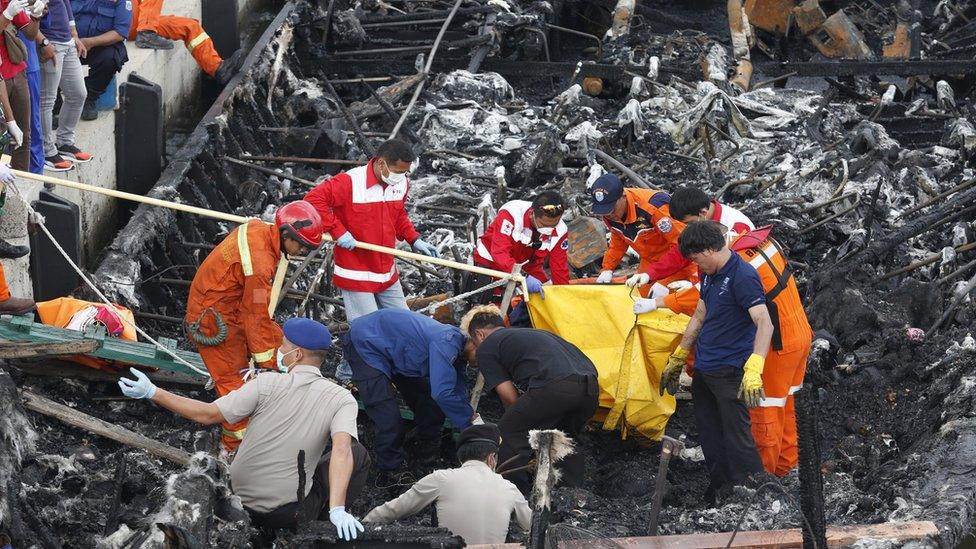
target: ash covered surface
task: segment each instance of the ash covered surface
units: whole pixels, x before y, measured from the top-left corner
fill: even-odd
[[[557,188],[581,207],[588,176],[616,169],[595,151],[609,154],[659,189],[697,185],[761,223],[774,223],[777,239],[788,248],[812,325],[830,344],[806,375],[820,415],[827,524],[840,525],[905,520],[935,520],[941,535],[924,543],[954,547],[972,528],[976,469],[976,342],[972,339],[974,251],[960,247],[974,241],[974,154],[973,76],[793,78],[746,93],[736,94],[721,77],[734,69],[724,2],[648,0],[639,4],[630,33],[595,50],[595,41],[574,34],[550,35],[548,57],[554,63],[584,60],[608,67],[599,98],[583,93],[583,72],[540,70],[547,49],[538,32],[546,22],[601,36],[611,22],[612,2],[493,3],[460,15],[446,36],[427,86],[405,125],[422,151],[410,194],[411,218],[445,256],[468,259],[481,210],[492,211],[498,200],[527,197],[541,188]],[[325,11],[301,4],[226,98],[221,113],[203,122],[151,195],[244,215],[272,212],[272,206],[303,195],[302,185],[222,161],[245,154],[361,159],[366,155],[321,80],[328,77],[366,132],[389,133],[395,123],[356,77],[412,78],[416,52],[347,55],[340,52],[415,45],[432,39],[440,24],[362,29],[387,17],[405,17],[385,3],[337,3],[328,43],[323,44]],[[67,546],[93,546],[114,517],[132,531],[147,528],[155,514],[173,506],[167,484],[182,468],[32,414],[38,442],[15,478],[41,521],[25,525],[33,531],[46,530]],[[95,277],[112,296],[139,311],[182,319],[187,281],[208,251],[231,228],[228,224],[142,207],[106,252]],[[645,536],[660,446],[592,428],[579,441],[589,466],[584,488],[556,490],[551,538]],[[738,492],[709,507],[702,502],[707,480],[698,455],[691,401],[681,399],[666,434],[684,439],[690,450],[671,464],[661,523],[661,533],[713,532],[746,529],[799,527],[799,482],[795,472],[782,480],[783,491]],[[18,385],[190,452],[212,448],[213,434],[144,403],[93,401],[91,397],[117,395],[112,384],[15,375]],[[964,17],[927,1],[920,4],[919,26],[927,58],[953,59],[972,51]],[[875,2],[835,2],[828,9],[845,8],[876,52],[896,15],[878,11]],[[458,291],[460,276],[441,269],[436,275],[399,263],[405,289],[412,297]],[[800,36],[777,46],[774,36],[757,33],[775,60],[802,61],[823,59]],[[227,546],[252,535],[231,518],[213,518],[208,543]],[[393,106],[405,106],[413,88],[393,82],[368,83]],[[325,321],[342,322],[342,309],[326,299],[312,298],[304,313]],[[353,510],[359,514],[406,488],[371,486]],[[179,324],[156,319],[141,322],[152,333],[181,337]],[[327,174],[313,165],[287,164],[285,172],[313,180]],[[118,513],[110,512],[118,462],[126,461]],[[486,48],[485,73],[464,70],[480,48]],[[502,406],[487,395],[481,410],[486,419],[498,419]],[[932,256],[930,263],[889,277],[885,274]],[[702,58],[728,64],[703,76]],[[976,18],[976,2],[958,2],[962,15]],[[492,14],[494,42],[478,42]],[[312,292],[323,298],[335,297],[324,280]],[[406,524],[429,527],[431,517],[422,514]],[[498,167],[504,168],[506,189],[496,192]],[[297,301],[285,301],[281,318],[294,314]],[[444,466],[450,466],[451,441],[444,440]],[[599,267],[592,264],[574,274],[592,277]],[[370,427],[363,424],[363,441],[369,446]],[[311,279],[296,285],[304,295]],[[755,73],[753,83],[774,76]],[[579,206],[566,217],[586,214]],[[202,390],[186,394],[207,400]]]

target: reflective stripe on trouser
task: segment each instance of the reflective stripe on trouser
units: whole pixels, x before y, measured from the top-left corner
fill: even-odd
[[[156,24],[156,31],[160,36],[173,40],[182,40],[189,51],[203,71],[210,76],[214,76],[222,61],[214,46],[213,42],[197,20],[190,18],[164,15],[160,16]]]
[[[243,328],[239,325],[227,322],[227,336],[223,342],[215,346],[197,346],[197,350],[214,381],[217,394],[223,396],[243,386],[241,370],[247,368],[249,360]],[[248,424],[248,418],[236,423],[222,423],[222,444],[229,451],[237,450]],[[216,331],[212,315],[207,315],[201,322],[201,332],[210,336]],[[221,312],[225,319],[234,318],[232,314]]]
[[[809,347],[806,348],[788,353],[780,353],[771,350],[766,360],[763,373],[763,384],[766,395],[761,406],[750,410],[751,428],[765,471],[783,477],[796,465],[798,457],[797,448],[797,434],[793,394],[802,387]]]
[[[2,264],[0,264],[0,301],[5,301],[10,298],[10,294],[8,286],[6,282],[5,277],[4,269]]]

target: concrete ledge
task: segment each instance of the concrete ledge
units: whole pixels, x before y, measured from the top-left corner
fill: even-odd
[[[163,87],[164,122],[166,126],[199,99],[201,78],[206,78],[182,42],[175,42],[173,50],[149,50],[137,48],[131,43],[127,44],[129,60],[117,76],[117,84],[124,82],[130,73],[134,73]],[[59,173],[45,172],[48,175],[108,188],[116,188],[115,127],[115,110],[101,113],[96,121],[80,121],[76,135],[76,146],[94,155],[93,161],[78,165],[73,171]],[[105,196],[57,187],[55,193],[79,205],[81,214],[82,260],[83,265],[93,265],[104,246],[110,243],[116,231],[116,200]],[[8,196],[8,205],[0,222],[0,236],[15,244],[27,244],[24,205],[12,204]],[[8,284],[15,295],[29,298],[32,294],[27,258],[13,261],[4,260]],[[167,0],[162,13],[200,19],[202,0]],[[237,16],[239,22],[262,0],[237,0]],[[28,200],[35,200],[40,187],[38,183],[20,181],[20,189],[31,192]]]

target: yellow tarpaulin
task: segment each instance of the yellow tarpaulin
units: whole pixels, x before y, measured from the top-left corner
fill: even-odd
[[[640,315],[635,326],[630,289],[621,285],[564,285],[545,287],[545,300],[532,296],[527,304],[533,326],[556,334],[577,346],[591,359],[598,371],[599,377],[601,413],[605,415],[604,429],[611,430],[620,425],[623,437],[631,429],[653,440],[661,440],[668,419],[675,409],[675,399],[666,393],[663,397],[659,395],[660,377],[671,352],[677,345],[689,320],[687,316],[672,313],[666,309]]]

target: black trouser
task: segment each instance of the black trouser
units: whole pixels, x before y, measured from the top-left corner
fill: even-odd
[[[764,470],[751,430],[749,410],[737,396],[743,373],[741,368],[725,367],[706,371],[695,370],[691,391],[693,397],[696,426],[713,490],[731,483],[737,485],[745,483],[751,475]]]
[[[331,452],[322,455],[314,471],[311,487],[303,502],[302,506],[307,520],[328,520],[329,508],[329,479],[328,474]],[[353,439],[352,450],[354,463],[353,470],[346,493],[345,503],[348,508],[361,494],[366,482],[371,463],[367,450],[357,441]],[[297,523],[298,502],[293,502],[277,508],[267,513],[260,513],[247,509],[255,526],[274,529],[295,527]]]
[[[533,456],[528,437],[529,430],[537,429],[560,429],[575,440],[598,407],[599,392],[596,378],[592,376],[584,377],[576,375],[553,381],[542,387],[528,390],[505,412],[498,424],[503,439],[499,452],[498,461],[503,471],[526,465]],[[583,480],[584,460],[582,453],[575,452],[564,459],[559,466],[562,484],[568,486],[580,486]],[[522,470],[504,476],[526,494],[531,486],[530,472]]]
[[[399,391],[407,405],[414,413],[416,441],[419,448],[431,448],[438,444],[445,419],[445,415],[431,395],[429,380],[425,378],[412,378],[396,375],[391,379],[378,370],[367,365],[350,345],[344,345],[344,351],[352,371],[352,380],[356,385],[367,414],[373,423],[375,432],[374,447],[378,470],[391,471],[403,465],[406,457],[403,447],[405,431],[395,393],[391,386],[391,381]]]
[[[87,101],[95,102],[98,98],[107,88],[114,75],[118,72],[128,59],[124,41],[109,45],[91,48],[88,52],[86,57],[81,58],[81,63],[89,66],[89,75],[84,79],[87,91]]]

